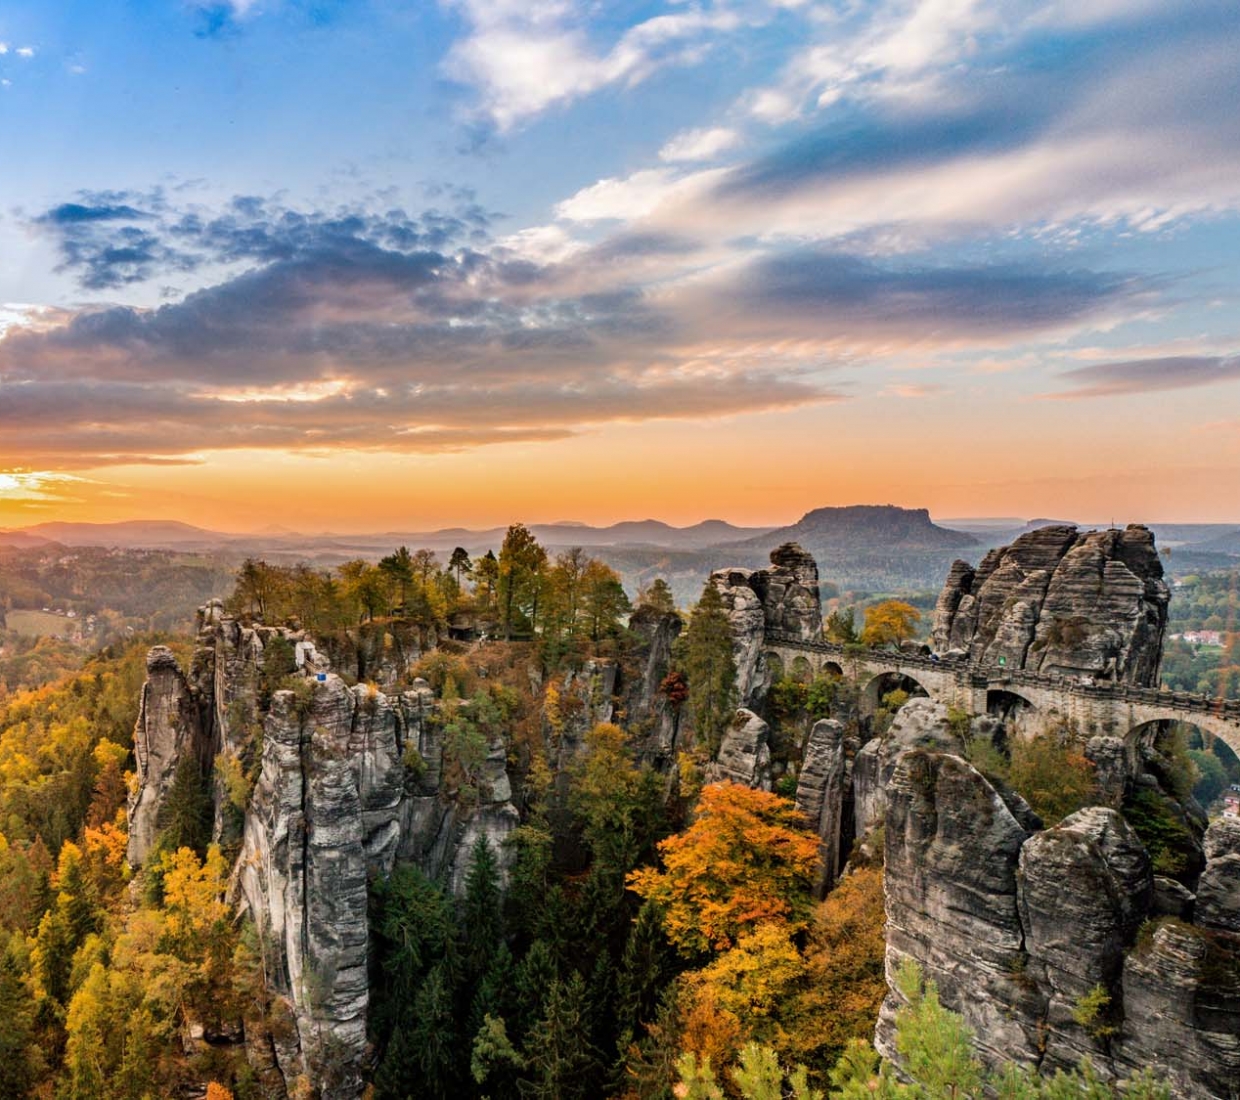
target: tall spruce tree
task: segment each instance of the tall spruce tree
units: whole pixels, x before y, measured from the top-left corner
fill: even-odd
[[[737,705],[736,684],[737,671],[734,658],[731,628],[721,595],[716,587],[708,582],[692,614],[682,647],[682,664],[689,683],[689,704],[697,737],[706,744],[712,756],[717,752],[724,733],[732,719]]]

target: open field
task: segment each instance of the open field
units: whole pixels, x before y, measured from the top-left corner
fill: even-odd
[[[41,636],[54,635],[63,637],[69,636],[78,620],[38,610],[9,610],[6,615],[7,628],[16,633],[28,636]]]

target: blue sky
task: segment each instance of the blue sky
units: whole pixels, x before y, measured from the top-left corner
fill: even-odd
[[[742,0],[582,3],[565,0],[67,2],[14,0],[0,21],[0,473],[0,522],[140,514],[153,491],[218,523],[371,526],[356,470],[399,481],[417,520],[612,519],[650,511],[687,522],[713,514],[774,523],[821,504],[890,500],[948,514],[1070,513],[1080,518],[1240,519],[1240,217],[1240,8],[1220,1]],[[310,471],[322,488],[314,503],[291,503],[289,489]],[[659,474],[671,464],[694,491],[676,493]],[[778,490],[752,470],[772,464],[784,471]]]

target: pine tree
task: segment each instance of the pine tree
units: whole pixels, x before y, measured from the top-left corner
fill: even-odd
[[[691,617],[683,645],[683,667],[689,683],[689,701],[696,734],[707,746],[712,756],[717,752],[724,733],[732,719],[737,704],[736,675],[731,628],[721,595],[713,584],[708,583]]]
[[[34,1060],[33,1021],[29,993],[11,956],[6,951],[0,958],[0,1100],[16,1100],[29,1095],[35,1079],[36,1065]]]
[[[579,973],[575,972],[567,981],[554,980],[547,997],[545,1013],[527,1039],[523,1056],[531,1076],[521,1082],[522,1095],[537,1100],[587,1100],[597,1095],[598,1059],[589,1039],[587,994],[585,984]]]

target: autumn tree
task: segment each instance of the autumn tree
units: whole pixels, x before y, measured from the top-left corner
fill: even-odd
[[[1049,827],[1068,815],[1092,803],[1097,796],[1096,765],[1084,754],[1083,746],[1063,730],[1042,733],[1031,738],[1013,738],[1006,779],[1029,803]]]
[[[889,600],[866,609],[861,641],[867,646],[877,646],[901,643],[914,638],[922,616],[920,611],[903,601]]]
[[[695,957],[733,947],[743,935],[765,922],[776,921],[794,933],[806,928],[812,910],[811,887],[818,863],[818,842],[791,801],[761,790],[726,783],[704,787],[693,824],[683,833],[667,838],[658,845],[664,868],[644,868],[630,873],[629,886],[640,896],[661,906],[669,939],[684,956]]]
[[[680,662],[688,680],[690,709],[696,733],[714,754],[736,709],[736,669],[731,628],[721,595],[713,584],[708,583],[694,609],[687,629],[678,644],[682,656]]]
[[[676,608],[674,596],[671,587],[664,578],[658,577],[653,580],[649,586],[645,586],[639,589],[636,606],[649,608],[663,614],[670,614],[675,612]]]
[[[619,576],[611,567],[596,559],[591,559],[586,565],[581,578],[581,608],[590,638],[595,642],[619,630],[621,617],[631,610],[630,602],[624,590]]]
[[[483,608],[490,608],[495,601],[499,582],[499,563],[493,551],[488,550],[487,554],[478,559],[474,566],[474,574],[476,583],[475,596],[481,599]]]

